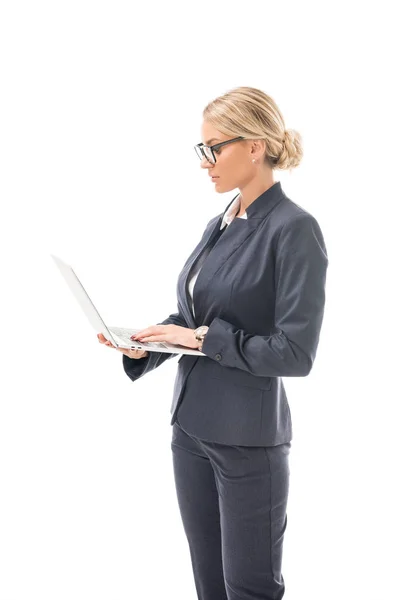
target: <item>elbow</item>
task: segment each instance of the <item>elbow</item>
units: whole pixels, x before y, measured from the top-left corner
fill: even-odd
[[[286,374],[286,376],[291,377],[304,377],[308,376],[311,370],[312,366],[309,360],[305,361],[299,361],[290,365]]]
[[[289,376],[298,377],[304,377],[308,376],[311,371],[313,364],[313,358],[310,353],[308,353],[296,346],[295,350],[292,344],[292,349],[293,351],[290,372]]]
[[[311,357],[307,357],[307,361],[303,361],[299,366],[299,372],[297,376],[301,377],[305,377],[308,376],[312,368],[312,362],[310,358]]]

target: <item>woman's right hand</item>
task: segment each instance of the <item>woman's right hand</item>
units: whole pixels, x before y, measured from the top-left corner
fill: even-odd
[[[107,346],[118,350],[126,356],[133,359],[139,359],[148,356],[149,352],[146,350],[137,349],[133,349],[117,348],[100,333],[97,334],[99,342]]]

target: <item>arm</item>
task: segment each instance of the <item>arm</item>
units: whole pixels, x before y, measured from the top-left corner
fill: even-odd
[[[202,352],[212,358],[219,354],[219,364],[223,366],[236,367],[258,376],[269,377],[295,377],[308,375],[315,359],[324,312],[326,271],[328,264],[328,258],[321,230],[315,218],[306,213],[283,225],[277,245],[275,267],[276,302],[275,307],[275,326],[279,332],[266,336],[250,334],[219,318],[213,320],[204,339]]]
[[[174,356],[179,356],[175,353],[170,353],[151,352],[139,359],[132,359],[124,355],[123,356],[123,366],[127,375],[134,381],[162,364],[166,360]],[[188,326],[179,310],[178,306],[178,312],[171,315],[161,323],[156,324],[173,324],[187,328]],[[203,234],[202,239],[198,246],[194,250],[192,254],[187,260],[184,267],[195,253],[196,253],[204,238],[214,226],[220,215],[218,215],[209,221]]]
[[[123,362],[123,367],[126,373],[131,380],[134,381],[156,368],[168,359],[175,356],[179,356],[175,353],[159,352],[153,352],[153,351],[139,359],[133,359],[123,354],[122,356]],[[162,322],[156,325],[164,324],[162,325],[173,324],[184,327],[188,327],[180,312],[172,314]]]

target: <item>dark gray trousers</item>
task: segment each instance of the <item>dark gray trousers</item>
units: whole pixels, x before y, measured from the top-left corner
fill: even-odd
[[[287,522],[286,511],[289,487],[289,455],[291,442],[275,446],[237,446],[208,442],[191,436],[181,429],[177,420],[173,426],[171,446],[176,490],[184,530],[188,540],[198,600],[279,600],[284,596],[285,585],[281,570],[283,540]]]

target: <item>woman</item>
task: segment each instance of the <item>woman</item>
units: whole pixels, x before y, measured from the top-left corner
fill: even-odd
[[[178,278],[178,311],[162,322],[138,332],[134,339],[141,341],[164,341],[199,349],[205,356],[184,354],[179,359],[171,410],[173,466],[178,501],[184,529],[188,540],[197,594],[200,600],[276,600],[284,597],[285,585],[281,570],[283,538],[287,522],[286,510],[289,485],[289,457],[292,435],[291,417],[282,377],[307,376],[315,359],[324,312],[327,253],[320,227],[313,216],[286,196],[280,183],[273,180],[274,169],[292,169],[300,163],[302,156],[301,138],[297,132],[285,129],[283,118],[273,99],[258,89],[240,86],[213,100],[203,111],[202,142],[194,148],[220,194],[238,188],[240,192],[223,212],[208,223],[202,238],[186,262]],[[122,353],[125,372],[134,382],[175,354],[118,349]],[[99,333],[100,342],[112,345]]]

